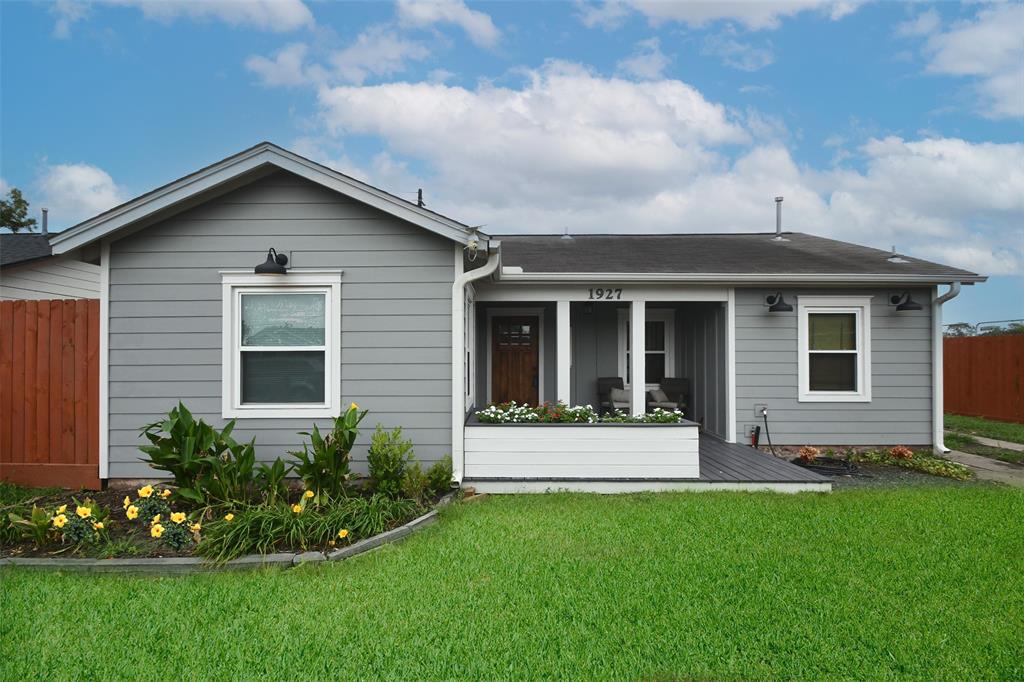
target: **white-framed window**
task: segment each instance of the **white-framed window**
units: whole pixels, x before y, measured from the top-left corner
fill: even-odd
[[[648,390],[657,389],[663,378],[675,376],[675,349],[674,338],[675,334],[674,311],[667,309],[655,309],[647,308],[645,318],[645,385]],[[618,314],[618,375],[623,378],[625,386],[631,386],[631,370],[630,357],[631,353],[630,312],[628,308],[620,308]]]
[[[798,344],[799,402],[870,402],[871,398],[871,296],[799,296],[798,301]]]
[[[340,310],[341,270],[291,272],[286,275],[258,275],[251,273],[223,272],[222,414],[223,418],[312,418],[337,416],[340,410]]]

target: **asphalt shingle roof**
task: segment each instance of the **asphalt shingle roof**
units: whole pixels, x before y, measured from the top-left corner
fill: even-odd
[[[658,273],[776,275],[901,275],[948,276],[952,279],[979,278],[975,273],[902,255],[903,263],[890,261],[890,252],[802,233],[785,232],[783,241],[775,241],[775,232],[735,234],[574,235],[569,240],[557,235],[494,235],[501,242],[502,266],[521,267],[525,273]]]
[[[0,267],[4,267],[49,256],[51,255],[51,249],[47,236],[37,233],[27,233],[17,234],[11,233],[9,234],[0,234]]]

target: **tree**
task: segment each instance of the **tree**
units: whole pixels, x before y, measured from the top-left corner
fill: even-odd
[[[29,205],[18,188],[12,188],[5,199],[0,199],[0,228],[6,228],[16,233],[22,229],[30,229],[36,225],[36,219],[27,217]]]
[[[974,326],[967,323],[956,323],[947,325],[945,332],[945,336],[954,337],[964,337],[975,336],[976,330]]]

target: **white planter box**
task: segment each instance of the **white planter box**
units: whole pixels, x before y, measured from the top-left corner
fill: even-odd
[[[465,430],[465,479],[515,478],[520,479],[578,479],[589,480],[612,479],[699,479],[699,437],[697,424],[689,422],[682,424],[468,424]]]

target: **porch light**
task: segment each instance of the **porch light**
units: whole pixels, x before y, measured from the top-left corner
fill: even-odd
[[[283,275],[287,273],[285,266],[288,262],[288,257],[283,254],[278,254],[273,247],[268,250],[267,258],[265,262],[256,266],[254,270],[255,274],[276,274]]]
[[[922,310],[922,305],[914,301],[911,297],[909,292],[905,292],[900,295],[892,295],[890,298],[890,304],[895,305],[896,312],[909,311],[917,311]]]
[[[775,294],[766,296],[765,304],[769,306],[768,310],[773,313],[782,312],[792,312],[794,309],[792,305],[785,302],[780,291]]]

